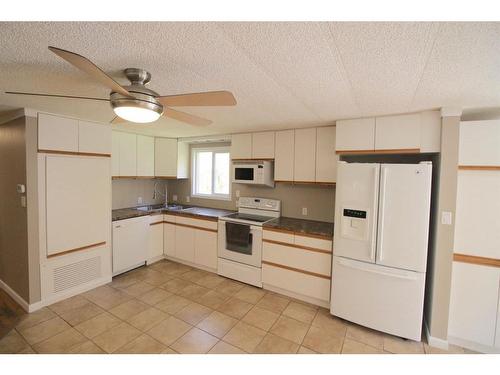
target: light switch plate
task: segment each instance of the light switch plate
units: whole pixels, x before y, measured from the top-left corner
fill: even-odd
[[[142,204],[143,202],[143,198],[142,197],[138,197],[137,202],[138,204]]]
[[[172,199],[175,203],[176,202],[178,198],[177,195],[174,194],[172,197]]]
[[[307,207],[303,207],[302,210],[302,215],[306,216],[308,215],[308,211]]]
[[[444,211],[442,212],[441,223],[444,225],[452,225],[452,212]]]
[[[186,196],[186,202],[189,203],[190,201],[190,196]]]

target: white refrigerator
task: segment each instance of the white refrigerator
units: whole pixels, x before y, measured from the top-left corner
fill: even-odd
[[[339,163],[337,173],[333,262],[332,269],[331,314],[370,328],[413,340],[420,341],[421,337],[430,212],[432,166],[430,162],[415,164]]]

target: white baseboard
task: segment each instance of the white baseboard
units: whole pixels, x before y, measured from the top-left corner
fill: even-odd
[[[157,262],[166,258],[165,257],[164,255],[160,255],[149,259],[146,261],[146,265],[148,266]]]
[[[445,340],[431,336],[429,330],[426,320],[424,318],[424,325],[425,333],[428,345],[432,347],[434,347],[445,350],[448,350],[449,346],[449,344],[447,340]]]
[[[162,258],[169,260],[189,266],[203,270],[208,272],[217,273],[217,269],[215,268],[211,268],[197,264],[179,259],[174,257],[166,256],[165,256]]]
[[[0,280],[0,288],[2,289],[16,302],[27,312],[30,312],[29,303],[26,301],[20,296],[7,284],[2,280]]]
[[[497,348],[490,346],[485,345],[455,337],[451,336],[448,339],[451,344],[455,345],[478,352],[482,353],[493,354],[500,354],[500,348]]]
[[[56,295],[53,295],[41,301],[38,309],[44,306],[47,306],[82,293],[106,284],[112,282],[112,277],[109,275],[102,277],[91,282],[78,287]]]
[[[268,284],[263,284],[263,289],[267,290],[287,296],[296,299],[301,300],[307,303],[330,309],[330,305],[329,302],[306,296],[296,293],[285,290]]]

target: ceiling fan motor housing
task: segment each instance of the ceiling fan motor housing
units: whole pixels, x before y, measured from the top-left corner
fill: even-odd
[[[136,68],[126,68],[124,73],[131,83],[129,86],[122,86],[134,97],[132,98],[113,91],[110,96],[110,102],[113,109],[117,107],[137,107],[151,110],[157,112],[160,116],[163,112],[163,106],[156,98],[161,95],[150,89],[144,86],[151,81],[151,74],[145,70]]]

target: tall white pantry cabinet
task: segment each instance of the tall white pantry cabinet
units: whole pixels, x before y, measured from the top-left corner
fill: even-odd
[[[448,342],[483,352],[500,353],[500,217],[498,213],[500,209],[500,120],[492,121],[473,121],[460,123],[459,156],[454,249],[448,332]]]
[[[38,191],[40,268],[42,304],[46,305],[111,281],[111,128],[109,124],[99,124],[43,113],[38,113]]]

